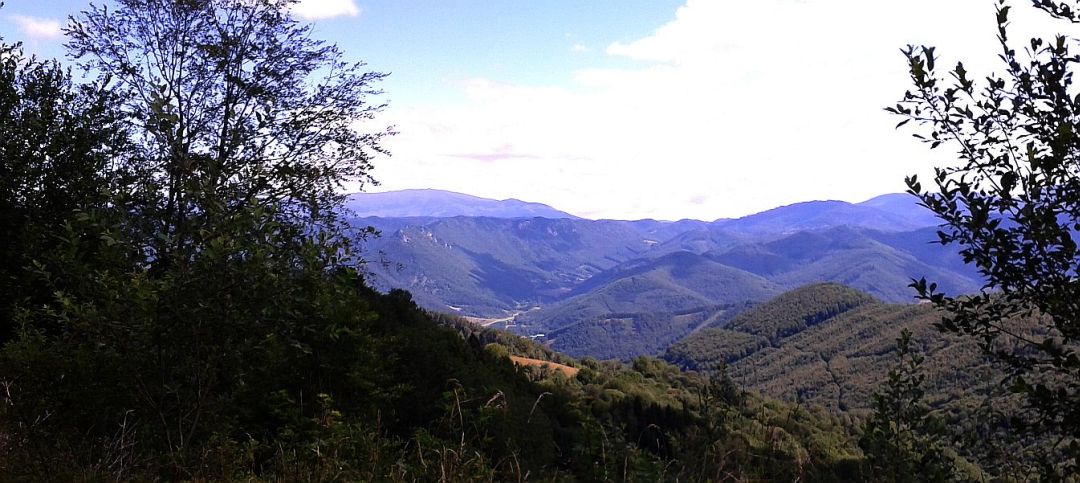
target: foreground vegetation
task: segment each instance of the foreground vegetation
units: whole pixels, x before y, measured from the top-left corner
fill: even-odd
[[[576,364],[581,370],[574,380],[546,368],[517,366],[509,359],[509,351],[546,358],[552,355],[538,347],[505,334],[453,331],[433,321],[400,292],[382,296],[355,285],[330,292],[348,309],[350,323],[314,323],[309,336],[275,343],[287,335],[277,330],[227,363],[204,368],[202,376],[220,382],[187,399],[178,391],[171,406],[156,406],[144,400],[147,381],[160,375],[152,353],[103,347],[83,334],[59,338],[26,334],[6,345],[1,356],[6,388],[0,431],[4,435],[0,473],[4,480],[187,479],[236,480],[240,479],[445,481],[507,480],[560,478],[599,481],[635,480],[792,479],[860,479],[862,456],[854,444],[854,421],[744,395],[727,380],[685,373],[658,360],[638,359],[631,367],[588,360]],[[193,382],[174,375],[165,381],[178,390]]]

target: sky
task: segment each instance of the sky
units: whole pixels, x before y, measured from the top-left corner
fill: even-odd
[[[882,111],[899,100],[910,84],[900,48],[908,44],[936,45],[942,66],[961,60],[975,75],[997,69],[994,0],[915,0],[893,1],[837,0],[437,0],[303,0],[294,9],[295,16],[314,23],[316,36],[338,44],[348,58],[365,61],[370,69],[391,74],[381,85],[388,107],[377,123],[392,126],[399,133],[386,142],[393,156],[375,160],[376,191],[421,188],[443,189],[491,198],[536,201],[588,218],[714,219],[739,216],[800,201],[832,199],[856,202],[905,189],[904,176],[929,173],[956,158],[946,147],[932,152],[911,137],[911,130],[893,128],[901,120]],[[8,0],[0,12],[0,38],[23,41],[27,51],[46,57],[64,57],[62,26],[89,3],[84,0]],[[1015,1],[1015,39],[1036,33],[1050,35],[1078,28],[1044,20],[1023,1]]]

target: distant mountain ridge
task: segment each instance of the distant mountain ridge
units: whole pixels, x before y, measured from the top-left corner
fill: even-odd
[[[432,189],[411,189],[406,190],[372,193],[357,193],[349,195],[346,206],[359,217],[377,217],[390,218],[413,217],[431,217],[442,218],[460,216],[507,218],[528,218],[537,217],[558,219],[565,218],[574,219],[579,218],[541,203],[527,202],[515,199],[496,200],[448,191]]]
[[[893,192],[858,203],[832,200],[799,202],[736,218],[721,218],[710,222],[688,219],[676,221],[636,220],[661,225],[677,226],[700,229],[723,228],[725,232],[751,235],[780,234],[850,225],[886,231],[905,231],[936,225],[938,221],[931,212],[919,206],[913,196]],[[403,190],[371,193],[361,192],[348,195],[346,206],[354,216],[361,218],[446,218],[459,216],[503,218],[523,218],[578,219],[582,218],[542,203],[512,199],[498,200],[438,189],[407,189]]]
[[[885,194],[860,203],[853,203],[832,200],[802,202],[783,206],[735,219],[719,220],[713,223],[731,233],[764,234],[785,234],[800,231],[824,229],[847,225],[886,231],[905,231],[937,225],[937,221],[932,212],[918,205],[914,197],[904,194]]]
[[[544,210],[451,193],[429,191],[394,195],[390,201],[401,203],[418,199],[432,206],[394,207],[393,203],[354,198],[371,210],[412,215],[405,217],[370,216],[352,219],[356,226],[375,226],[382,234],[364,245],[369,263],[369,283],[381,290],[400,288],[410,291],[417,303],[430,310],[467,316],[526,335],[543,335],[552,347],[575,355],[624,358],[661,353],[671,342],[707,325],[726,320],[745,308],[802,285],[828,281],[847,285],[888,303],[913,303],[910,280],[926,276],[948,292],[976,292],[983,286],[978,272],[965,264],[953,248],[936,244],[936,220],[909,195],[885,195],[860,203],[817,201],[788,205],[738,219],[716,221],[594,220],[559,216],[530,216]],[[738,334],[749,347],[758,347],[760,335]],[[489,213],[483,216],[465,216],[462,212]],[[436,206],[444,199],[458,205]]]

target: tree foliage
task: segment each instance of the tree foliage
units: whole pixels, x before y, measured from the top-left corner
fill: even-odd
[[[0,233],[0,259],[5,260],[0,266],[0,339],[11,336],[13,330],[11,304],[17,301],[34,305],[41,303],[48,293],[30,279],[25,269],[33,259],[28,255],[53,243],[52,236],[63,231],[76,209],[84,214],[103,210],[110,201],[110,191],[126,178],[125,173],[111,164],[111,159],[128,146],[123,116],[115,106],[116,95],[95,85],[74,86],[66,71],[58,64],[24,56],[19,46],[0,44]]]
[[[1076,342],[1080,332],[1080,255],[1075,238],[1080,229],[1080,97],[1072,76],[1079,57],[1074,36],[1062,35],[1018,41],[1009,36],[1010,7],[1002,1],[997,8],[998,43],[1003,72],[979,76],[958,63],[946,72],[938,64],[934,47],[909,47],[905,50],[913,87],[890,111],[916,126],[916,136],[934,148],[951,145],[957,149],[958,163],[934,169],[933,188],[927,189],[915,175],[907,179],[909,190],[941,218],[940,243],[958,245],[964,260],[975,265],[987,282],[981,294],[953,297],[938,292],[935,284],[920,280],[913,284],[921,296],[948,312],[940,327],[980,338],[985,350],[1013,366],[1012,387],[1026,396],[1029,410],[1015,415],[1033,434],[1050,435],[1054,442],[1045,452],[1044,475],[1076,473],[1080,446],[1080,365]],[[1060,21],[1064,29],[1080,23],[1080,11],[1075,3],[1034,0],[1034,7]],[[1041,322],[1037,330],[1022,330],[1015,321],[1032,318]]]
[[[386,74],[364,71],[364,64],[347,62],[336,46],[311,38],[311,26],[295,22],[288,14],[294,0],[120,0],[115,7],[93,6],[72,20],[66,31],[71,55],[87,73],[95,73],[119,95],[137,147],[124,161],[138,166],[144,181],[160,187],[139,209],[156,223],[145,225],[146,248],[156,264],[168,264],[194,257],[221,226],[252,207],[274,206],[279,218],[285,217],[326,231],[335,229],[343,184],[369,182],[372,157],[384,152],[379,143],[388,130],[370,130],[370,121],[385,105],[371,99],[380,93],[374,85]]]
[[[0,410],[0,444],[12,466],[2,468],[8,476],[65,479],[78,467],[85,476],[108,474],[118,478],[154,467],[168,480],[201,474],[208,452],[223,449],[222,441],[253,445],[255,468],[264,463],[273,447],[288,448],[325,436],[318,415],[334,411],[367,417],[402,393],[380,366],[395,357],[375,345],[375,299],[358,273],[350,239],[338,219],[341,184],[365,179],[383,131],[365,132],[354,124],[371,118],[381,106],[367,102],[382,74],[361,72],[359,64],[346,64],[337,49],[309,38],[310,29],[288,18],[288,2],[260,1],[119,2],[116,9],[92,6],[71,24],[69,48],[84,68],[101,78],[78,86],[58,64],[24,57],[15,45],[0,48],[0,206],[5,262],[0,270],[0,382],[5,390]],[[400,420],[420,417],[404,404]]]
[[[925,376],[920,371],[924,358],[913,351],[911,333],[905,329],[896,342],[898,359],[897,366],[889,372],[888,379],[881,390],[873,396],[873,413],[866,424],[860,445],[866,453],[871,466],[883,481],[906,482],[931,481],[950,481],[954,474],[954,463],[945,452],[941,441],[944,431],[923,400]]]

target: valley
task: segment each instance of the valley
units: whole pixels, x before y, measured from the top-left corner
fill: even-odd
[[[747,309],[786,292],[811,284],[829,282],[851,287],[887,304],[911,304],[914,300],[909,282],[920,277],[936,280],[945,291],[973,293],[983,286],[977,273],[948,248],[936,244],[935,220],[907,194],[883,195],[861,203],[814,201],[780,207],[740,218],[711,221],[593,220],[578,218],[550,207],[513,200],[497,201],[432,190],[417,192],[382,193],[353,224],[378,228],[381,235],[368,241],[366,257],[370,283],[381,290],[404,289],[425,309],[462,316],[477,323],[531,337],[569,355],[628,360],[641,355],[661,356],[672,343],[710,327],[719,327]],[[390,215],[406,213],[411,216],[371,216],[383,209]],[[366,194],[353,205],[371,201],[375,195]],[[424,201],[408,205],[419,195]]]

